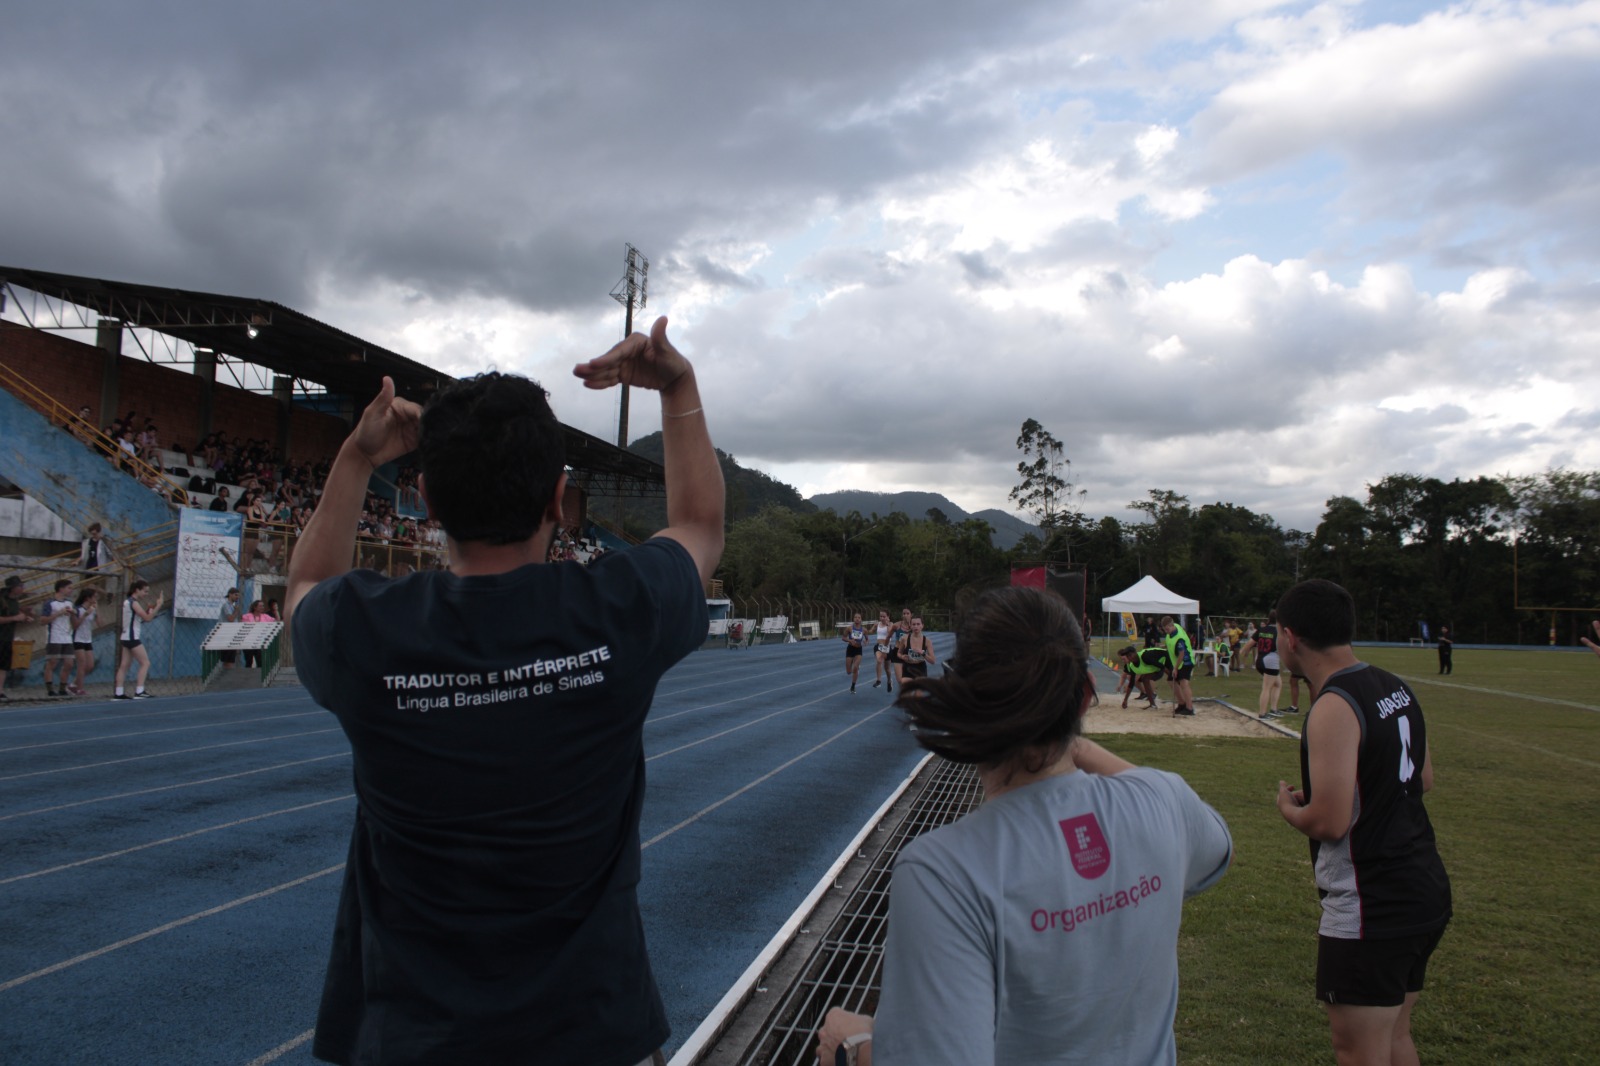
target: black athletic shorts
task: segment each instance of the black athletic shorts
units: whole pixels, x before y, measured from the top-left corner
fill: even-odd
[[[119,642],[123,648],[131,649],[139,647],[142,645],[142,640],[137,639],[131,640],[124,639]]]
[[[1323,1003],[1362,1006],[1391,1007],[1402,1005],[1406,995],[1423,990],[1427,963],[1445,932],[1443,926],[1434,931],[1402,938],[1353,940],[1320,936],[1316,969],[1316,996]]]
[[[92,651],[94,647],[93,642],[84,642],[74,641],[73,648],[78,651]]]
[[[51,642],[46,644],[46,658],[60,658],[72,656],[74,649],[72,642],[59,643],[57,642]]]
[[[1192,676],[1194,667],[1192,663],[1178,668],[1175,672],[1174,677],[1174,681],[1181,682],[1189,681]]]
[[[847,644],[846,651],[846,656],[847,660],[853,658],[859,658],[862,654],[862,648],[859,646]]]
[[[1265,668],[1258,659],[1255,665],[1256,669],[1261,673],[1268,676],[1279,676],[1280,671],[1275,668]]]

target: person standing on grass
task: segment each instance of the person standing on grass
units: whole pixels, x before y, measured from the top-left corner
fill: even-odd
[[[1318,578],[1295,586],[1279,600],[1280,654],[1287,669],[1307,675],[1317,696],[1306,717],[1301,740],[1301,788],[1278,782],[1277,808],[1287,823],[1310,838],[1315,880],[1322,904],[1315,995],[1325,1006],[1338,1063],[1414,1066],[1419,1060],[1410,1029],[1411,1014],[1423,987],[1427,965],[1452,915],[1450,886],[1422,797],[1433,785],[1433,768],[1424,719],[1415,694],[1396,676],[1356,659],[1351,645],[1356,622],[1354,601],[1341,586]]]
[[[1194,665],[1192,642],[1183,627],[1175,622],[1171,616],[1162,616],[1159,629],[1165,634],[1165,648],[1172,672],[1172,683],[1175,703],[1174,716],[1195,716],[1191,681]]]
[[[1268,620],[1255,633],[1251,642],[1255,652],[1255,668],[1262,676],[1262,686],[1258,702],[1258,717],[1263,720],[1274,719],[1281,716],[1277,708],[1277,701],[1281,691],[1280,654],[1278,647],[1278,611],[1274,609],[1269,612]]]
[[[1438,639],[1439,675],[1451,674],[1453,670],[1452,658],[1453,654],[1453,642],[1449,626],[1441,626]]]
[[[541,1063],[628,1066],[655,1061],[670,1032],[647,954],[637,894],[641,868],[640,822],[645,786],[643,727],[660,676],[703,643],[709,625],[704,589],[722,555],[725,488],[692,367],[668,340],[665,317],[573,371],[592,390],[623,384],[660,393],[668,527],[644,543],[608,553],[589,564],[546,561],[566,500],[564,433],[538,383],[494,371],[448,385],[423,407],[399,397],[388,377],[333,462],[320,503],[291,560],[286,605],[299,677],[313,699],[334,714],[349,740],[358,802],[313,1047],[315,1057],[336,1063],[431,1064]],[[419,492],[449,537],[449,570],[421,570],[395,579],[351,567],[365,487],[374,469],[416,451]]]

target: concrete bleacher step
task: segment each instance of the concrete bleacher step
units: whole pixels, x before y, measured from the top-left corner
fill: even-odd
[[[296,686],[300,685],[295,668],[291,666],[284,666],[279,669],[270,686],[274,688]]]

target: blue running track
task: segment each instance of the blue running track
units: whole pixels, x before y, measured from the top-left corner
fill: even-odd
[[[0,710],[0,1062],[7,1066],[312,1063],[309,1047],[353,809],[348,747],[334,720],[297,688],[140,702],[63,701]],[[649,783],[641,833],[645,850],[641,900],[654,966],[674,1032],[668,1054],[692,1032],[921,757],[883,689],[873,689],[869,654],[859,692],[850,694],[838,640],[694,653],[663,679],[645,733]],[[952,638],[935,634],[935,646],[944,658]]]

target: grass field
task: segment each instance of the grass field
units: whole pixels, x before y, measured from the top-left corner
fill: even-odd
[[[1600,662],[1592,654],[1457,650],[1453,676],[1439,679],[1433,649],[1358,649],[1358,656],[1406,677],[1417,693],[1427,720],[1437,780],[1427,802],[1453,886],[1455,916],[1432,962],[1413,1028],[1424,1064],[1600,1063],[1600,965],[1600,868],[1594,830],[1600,807]],[[1288,739],[1203,739],[1121,735],[1107,738],[1108,746],[1130,760],[1179,772],[1227,818],[1237,847],[1232,870],[1218,887],[1188,903],[1180,947],[1183,986],[1177,1023],[1180,1060],[1188,1065],[1333,1062],[1324,1017],[1312,994],[1318,908],[1306,840],[1283,823],[1273,803],[1277,780],[1298,778],[1298,742]],[[1227,678],[1196,678],[1196,697],[1222,695],[1239,706],[1253,707],[1260,679],[1252,672]]]

